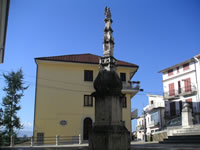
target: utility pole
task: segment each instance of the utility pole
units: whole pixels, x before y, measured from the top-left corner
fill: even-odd
[[[146,112],[145,111],[143,112],[144,118],[144,141],[147,142],[146,127]]]

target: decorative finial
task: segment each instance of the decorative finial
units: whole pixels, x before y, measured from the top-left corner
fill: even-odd
[[[111,19],[111,15],[110,8],[109,9],[106,5],[105,10],[105,12],[104,13],[107,19]]]
[[[112,36],[112,31],[113,33],[112,26],[111,28],[112,22],[110,8],[109,9],[106,5],[105,10],[105,12],[104,13],[106,17],[104,21],[105,21],[104,36],[103,46],[104,50],[104,56],[107,57],[109,56],[113,56],[114,40],[114,38]]]
[[[112,27],[112,22],[110,8],[106,7],[105,6],[105,10],[104,12],[105,16],[106,16],[104,20],[105,24],[104,33],[103,45],[104,55],[105,56],[100,59],[100,68],[103,70],[111,71],[112,69],[112,71],[116,70],[116,61],[118,61],[114,58],[113,54],[114,46],[114,39],[112,35],[113,32]]]

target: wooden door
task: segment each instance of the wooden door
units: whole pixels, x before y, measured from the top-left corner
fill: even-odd
[[[92,120],[89,118],[85,118],[84,121],[84,125],[83,130],[84,128],[83,135],[83,140],[88,140],[89,138],[89,132],[91,131],[92,127]]]

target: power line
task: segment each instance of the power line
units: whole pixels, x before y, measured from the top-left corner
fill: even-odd
[[[64,81],[61,81],[53,79],[49,79],[41,77],[38,77],[37,79],[49,81],[54,82],[58,82],[64,84],[76,86],[76,85],[81,86],[82,86],[86,87],[87,85],[77,83],[73,83]],[[89,91],[84,91],[76,90],[68,89],[57,87],[50,86],[39,84],[37,84],[38,85],[43,86],[41,87],[53,88],[58,89],[71,91],[76,92],[74,91],[79,92],[87,92]],[[136,94],[139,95],[145,95],[151,93],[155,93],[162,95],[163,92],[158,91],[156,92],[155,91],[153,92],[147,91],[149,92],[144,91],[146,92],[142,92],[145,94]],[[36,85],[36,83],[35,83],[28,81],[24,80],[24,82],[32,84],[32,86],[36,86]],[[35,76],[24,74],[26,76],[33,77],[31,78],[36,78],[36,76]],[[0,70],[1,71],[5,71],[2,73],[6,72],[10,72],[9,71],[1,69]],[[2,75],[0,74],[0,76],[4,76]],[[2,78],[0,78],[0,79],[4,79]]]

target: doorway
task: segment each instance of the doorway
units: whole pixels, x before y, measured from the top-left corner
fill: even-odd
[[[171,102],[170,105],[170,113],[171,117],[176,116],[176,103],[175,102]]]
[[[87,118],[84,119],[83,128],[83,140],[88,140],[89,138],[89,132],[91,131],[92,127],[92,119],[87,117]]]

